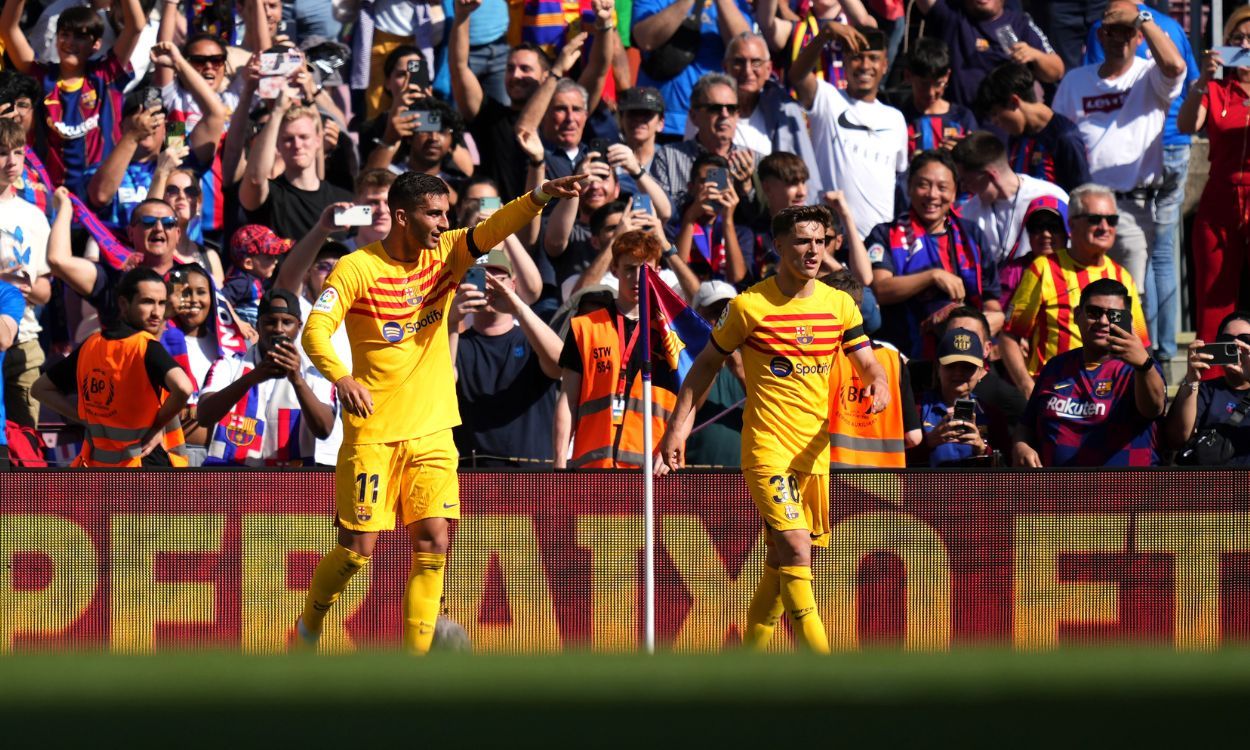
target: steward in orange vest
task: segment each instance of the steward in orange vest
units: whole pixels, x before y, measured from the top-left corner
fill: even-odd
[[[644,262],[654,266],[663,250],[658,240],[645,232],[634,229],[614,241],[612,269],[620,283],[615,307],[596,310],[573,318],[560,360],[563,376],[554,425],[554,468],[641,468],[646,451],[655,451],[676,402],[677,379],[662,354],[654,351],[660,344],[660,337],[652,336],[652,446],[644,445],[643,388],[640,366],[644,354],[638,349],[640,323],[627,315],[637,310],[638,273]]]
[[[165,323],[167,288],[163,279],[152,269],[138,267],[126,273],[119,282],[117,292],[120,317],[111,327],[92,335],[67,358],[48,369],[31,390],[39,400],[64,416],[84,424],[86,435],[83,450],[72,466],[95,468],[179,467],[188,465],[183,453],[183,436],[178,416],[194,389],[188,376],[157,340]]]

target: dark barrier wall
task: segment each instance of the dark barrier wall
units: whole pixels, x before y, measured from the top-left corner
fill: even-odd
[[[1248,638],[1250,623],[1250,472],[846,474],[832,480],[832,545],[815,556],[817,595],[833,648],[846,650],[874,644],[919,649],[988,644],[1040,649],[1086,642],[1145,641],[1198,650]],[[283,650],[318,556],[333,543],[330,473],[86,473],[52,472],[0,476],[0,650],[107,648],[126,652],[223,647],[257,653]],[[635,474],[467,474],[461,476],[465,516],[456,529],[448,575],[447,603],[451,616],[466,626],[477,650],[550,651],[566,648],[635,649],[640,641],[642,560],[641,478]],[[657,482],[659,569],[658,635],[664,646],[679,650],[715,650],[734,645],[764,556],[759,524],[739,474],[685,474]],[[399,639],[399,605],[409,559],[407,535],[387,533],[371,565],[357,577],[328,620],[324,643],[332,650],[394,646]],[[779,627],[775,648],[790,648],[789,634]]]

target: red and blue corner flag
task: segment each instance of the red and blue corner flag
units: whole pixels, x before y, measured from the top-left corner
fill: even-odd
[[[695,359],[709,340],[711,332],[709,324],[665,283],[656,271],[644,265],[639,277],[640,319],[650,319],[655,333],[659,337],[667,364],[677,375],[679,385],[684,379]],[[644,338],[641,342],[649,364],[651,350],[648,339]],[[644,327],[643,337],[650,333]]]

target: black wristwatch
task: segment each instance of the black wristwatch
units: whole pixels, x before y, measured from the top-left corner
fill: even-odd
[[[545,163],[545,159],[531,159],[528,164],[532,167],[542,167]]]
[[[1154,363],[1152,358],[1148,356],[1147,360],[1140,365],[1133,365],[1133,369],[1137,372],[1144,373],[1154,368]]]
[[[672,257],[678,254],[678,249],[674,246],[669,246],[662,254],[662,259],[667,259]]]
[[[642,178],[646,174],[646,170],[641,169],[635,174],[630,174],[630,177],[636,182]]]

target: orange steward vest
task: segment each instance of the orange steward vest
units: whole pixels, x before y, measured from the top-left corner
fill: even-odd
[[[652,383],[652,447],[644,447],[643,387],[641,373],[635,373],[625,395],[625,411],[618,425],[613,421],[612,401],[618,386],[623,352],[613,313],[604,308],[573,318],[571,324],[583,366],[581,389],[576,419],[571,468],[641,468],[646,450],[654,451],[663,436],[665,425],[676,404],[676,393]]]
[[[86,438],[82,451],[73,465],[79,467],[96,467],[136,468],[141,466],[142,438],[151,427],[167,395],[159,395],[150,387],[145,362],[146,349],[158,340],[147,332],[139,332],[126,338],[110,340],[97,331],[86,340],[79,351],[77,367],[79,419],[86,425]],[[165,429],[163,444],[173,466],[188,466],[184,453],[184,439],[179,418],[175,417]]]
[[[902,364],[898,350],[889,345],[874,342],[872,351],[884,370],[891,390],[889,407],[876,415],[867,413],[871,402],[862,395],[865,387],[848,356],[840,356],[835,360],[831,381],[830,406],[830,468],[903,468],[905,464],[903,414],[900,396],[900,377]]]

